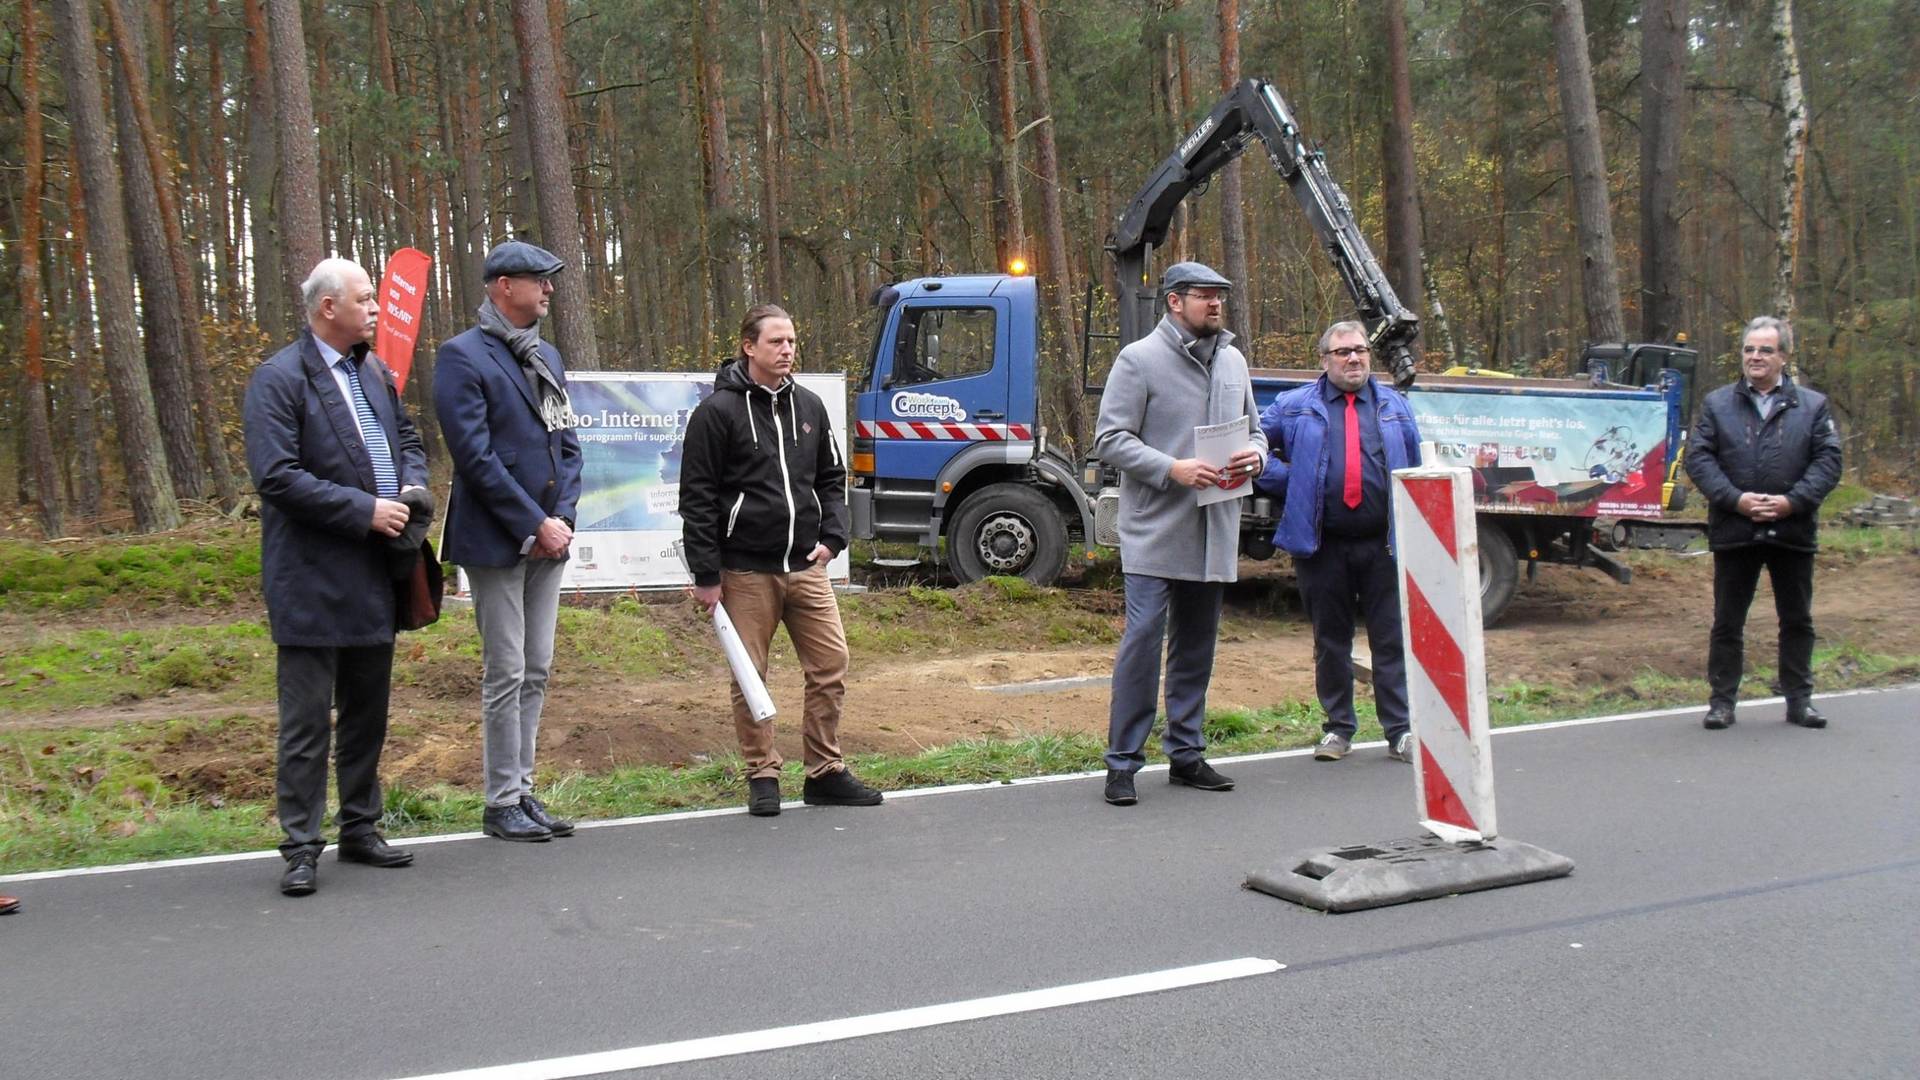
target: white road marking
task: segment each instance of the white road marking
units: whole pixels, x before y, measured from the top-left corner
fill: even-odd
[[[560,1080],[844,1040],[1167,991],[1277,972],[1286,966],[1270,959],[1250,957],[1035,990],[778,1028],[406,1078],[410,1080]]]
[[[265,850],[0,875],[0,883],[13,883],[280,858],[278,850]],[[886,801],[1065,782],[1104,777],[1104,769],[985,782],[968,783],[886,792]],[[1704,713],[1704,706],[1688,706],[1494,728],[1491,734],[1501,736],[1617,722]],[[745,815],[744,806],[578,822],[577,830],[661,824],[703,818]],[[486,838],[480,831],[389,839],[391,843],[412,847]],[[1215,764],[1230,764],[1309,756],[1312,747],[1209,759]],[[1901,686],[1818,693],[1812,699],[1819,701],[1920,690],[1920,683]],[[1783,696],[1739,701],[1741,709],[1783,704]],[[1386,746],[1384,741],[1354,742],[1354,750]],[[1142,773],[1165,772],[1165,762],[1143,767]],[[787,801],[782,806],[791,809],[804,807],[799,801]]]

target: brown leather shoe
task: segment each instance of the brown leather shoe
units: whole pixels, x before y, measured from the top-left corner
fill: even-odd
[[[0,915],[12,914],[20,908],[21,902],[16,898],[8,896],[0,896]]]

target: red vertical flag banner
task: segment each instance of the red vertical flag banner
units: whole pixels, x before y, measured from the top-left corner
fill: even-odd
[[[394,373],[398,387],[403,390],[411,367],[432,259],[426,254],[411,247],[398,250],[389,258],[379,290],[380,309],[374,350]]]

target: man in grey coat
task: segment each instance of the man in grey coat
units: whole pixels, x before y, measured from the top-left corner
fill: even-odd
[[[1245,359],[1223,326],[1224,304],[1232,283],[1200,262],[1180,262],[1166,269],[1158,291],[1168,311],[1152,333],[1120,351],[1103,392],[1095,442],[1095,455],[1121,472],[1119,528],[1125,585],[1126,626],[1114,665],[1105,801],[1118,806],[1137,802],[1133,774],[1141,769],[1160,694],[1161,649],[1166,641],[1166,729],[1162,746],[1171,764],[1169,781],[1209,791],[1229,791],[1234,783],[1205,762],[1202,724],[1225,582],[1236,580],[1241,502],[1238,497],[1200,506],[1197,493],[1208,488],[1243,486],[1264,467],[1267,452]],[[1237,420],[1246,421],[1247,442],[1220,468],[1195,457],[1196,427]]]

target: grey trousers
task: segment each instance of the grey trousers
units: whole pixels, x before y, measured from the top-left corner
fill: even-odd
[[[1108,769],[1135,772],[1145,764],[1144,746],[1153,726],[1160,695],[1162,645],[1166,645],[1166,728],[1162,748],[1173,765],[1185,766],[1202,759],[1206,745],[1202,729],[1206,695],[1212,671],[1223,592],[1222,583],[1178,580],[1145,575],[1125,574],[1125,630],[1114,662],[1108,748],[1104,758]]]
[[[482,708],[486,801],[489,807],[515,806],[523,795],[531,794],[538,730],[552,662],[558,606],[564,560],[523,558],[516,565],[504,568],[464,567],[473,588],[475,619],[483,644]]]

